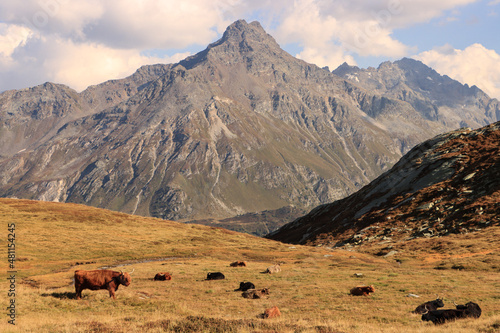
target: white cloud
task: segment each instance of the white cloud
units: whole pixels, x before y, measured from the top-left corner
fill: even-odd
[[[0,23],[0,53],[7,57],[11,56],[14,51],[17,47],[25,45],[26,42],[31,33],[29,29],[22,26],[13,25],[9,25]]]
[[[0,53],[0,70],[2,74],[0,82],[0,91],[15,88],[21,88],[36,85],[48,81],[65,84],[79,91],[84,90],[87,86],[100,83],[110,79],[122,78],[132,74],[136,69],[145,64],[178,62],[191,54],[189,53],[181,53],[168,57],[149,57],[141,55],[140,50],[126,49],[115,49],[96,43],[76,43],[70,40],[53,36],[46,37],[36,36],[28,39],[17,47],[8,55],[2,56],[6,53]]]
[[[285,43],[290,42],[300,41],[304,50],[295,56],[323,67],[336,65],[334,68],[345,61],[350,63],[354,63],[354,59],[343,50],[338,39],[335,35],[335,31],[339,31],[339,23],[337,19],[331,16],[320,19],[319,9],[312,0],[301,3],[296,2],[284,19],[276,32],[277,38]]]
[[[185,1],[169,0],[88,0],[84,1],[76,0],[27,0],[19,1],[11,0],[0,3],[0,20],[13,24],[22,24],[44,35],[56,35],[76,41],[102,44],[116,48],[183,48],[193,44],[205,45],[212,41],[217,35],[217,30],[223,29],[231,22],[224,20],[223,16],[225,12],[233,6],[232,2],[223,0],[206,1],[202,0],[189,0]]]
[[[151,53],[162,54],[162,50],[169,50],[202,49],[217,38],[230,23],[240,18],[257,18],[282,46],[291,43],[301,46],[298,57],[321,66],[327,65],[333,69],[345,61],[355,65],[354,55],[384,57],[395,59],[415,52],[412,47],[401,42],[393,36],[394,30],[425,22],[477,0],[370,0],[294,0],[293,6],[289,0],[182,0],[85,0],[5,0],[0,2],[0,41],[0,90],[37,84],[50,80],[80,89],[87,85],[129,74],[142,64],[162,61],[169,62],[180,60],[180,55],[162,58],[146,56]]]
[[[146,56],[159,50],[182,49],[192,45],[200,45],[200,49],[217,38],[217,34],[232,22],[223,19],[227,9],[236,4],[233,0],[217,0],[210,2],[199,0],[182,1],[168,0],[159,1],[153,0],[90,0],[86,1],[72,0],[10,0],[0,2],[0,47],[0,90],[15,89],[50,81],[66,84],[78,90],[84,89],[87,85],[94,84],[110,79],[123,77],[132,73],[141,65],[161,62],[165,63],[176,62],[188,56],[191,52],[181,51],[169,57]]]
[[[439,1],[431,0],[421,0],[417,1],[411,0],[392,0],[392,2],[400,3],[400,14],[394,15],[392,21],[391,28],[405,28],[416,24],[428,22],[433,19],[443,16],[447,11],[451,11],[456,14],[457,12],[456,8],[470,4],[479,1],[477,0],[443,0]]]
[[[83,29],[97,20],[102,16],[104,10],[100,0],[88,0],[84,1],[66,0],[25,0],[23,1],[2,1],[0,4],[0,20],[10,24],[22,25],[28,28],[34,33],[45,35],[56,34],[60,36],[76,38],[82,38]]]
[[[357,0],[323,1],[319,0],[295,0],[292,7],[285,1],[276,1],[284,6],[280,12],[279,23],[274,33],[280,43],[299,43],[303,49],[297,56],[307,61],[315,63],[321,66],[327,65],[334,69],[344,61],[352,65],[356,64],[352,55],[383,57],[394,59],[402,57],[414,52],[415,48],[396,40],[392,35],[394,30],[400,28],[406,28],[440,16],[446,11],[477,0],[445,0],[441,1],[429,0],[414,1],[408,0],[373,1]]]
[[[11,68],[15,65],[15,61],[12,56],[12,55],[17,48],[25,45],[28,39],[31,35],[31,31],[25,27],[14,25],[9,25],[0,23],[0,74],[7,69]]]
[[[489,50],[480,44],[473,44],[463,50],[454,49],[451,45],[447,45],[428,51],[420,53],[416,58],[433,68],[441,74],[445,74],[465,84],[471,85],[475,85],[492,97],[500,99],[500,55],[493,50]]]
[[[49,73],[53,73],[52,81],[57,82],[64,82],[79,91],[85,89],[87,86],[100,83],[110,79],[122,78],[132,74],[137,69],[141,66],[147,64],[176,62],[190,55],[185,53],[166,58],[150,57],[146,57],[141,55],[139,50],[123,50],[110,48],[99,44],[87,44],[79,45],[67,40],[55,40],[51,48],[51,52],[55,50],[58,56],[52,57],[47,57],[43,64],[43,70]]]
[[[367,2],[363,0],[339,1],[295,0],[292,6],[284,7],[281,11],[280,23],[274,33],[280,43],[299,43],[303,50],[296,55],[307,61],[315,63],[321,66],[327,65],[331,68],[335,68],[345,61],[352,65],[356,64],[352,55],[366,56],[385,57],[393,59],[402,57],[414,51],[414,47],[406,45],[391,36],[395,28],[411,26],[439,15],[445,10],[460,4],[465,4],[474,0],[459,0],[438,2],[427,0],[419,1],[420,6],[415,6],[414,1],[404,0],[374,1]],[[277,1],[285,6],[289,3]]]

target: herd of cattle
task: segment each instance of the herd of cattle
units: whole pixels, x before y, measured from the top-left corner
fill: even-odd
[[[133,271],[129,273],[121,271],[103,270],[76,270],[74,276],[76,299],[81,299],[83,289],[95,290],[104,289],[109,291],[109,296],[116,300],[115,293],[120,285],[129,286],[131,282],[131,275]],[[437,309],[445,306],[442,298],[437,297],[435,300],[429,301],[417,306],[413,313],[422,315],[421,319],[424,321],[430,321],[437,325],[450,321],[463,318],[479,318],[481,315],[481,309],[477,303],[469,302],[464,305],[459,305],[454,302],[455,309]],[[239,287],[234,291],[242,291],[242,297],[252,299],[260,299],[270,294],[269,288],[257,289],[253,283],[249,282],[241,282]],[[350,294],[354,296],[367,296],[375,291],[374,285],[369,286],[358,286],[351,289]],[[274,306],[259,316],[265,318],[273,318],[281,315],[278,308]],[[153,280],[158,281],[167,281],[173,279],[169,272],[160,272],[155,275]],[[219,272],[212,272],[207,274],[206,280],[221,280],[225,279],[224,273]],[[263,273],[273,274],[281,271],[280,265],[274,265],[267,268]],[[238,261],[230,264],[231,267],[246,267],[245,261]]]
[[[430,321],[436,324],[442,324],[446,322],[462,318],[479,318],[481,315],[481,309],[478,304],[473,302],[469,302],[464,305],[459,305],[453,302],[456,308],[454,309],[446,309],[439,310],[437,309],[444,306],[443,299],[438,297],[436,300],[426,302],[418,306],[413,312],[417,314],[422,314],[421,320],[426,321]]]

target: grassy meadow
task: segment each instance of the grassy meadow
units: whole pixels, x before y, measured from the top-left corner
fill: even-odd
[[[373,255],[383,247],[366,248],[361,252],[285,244],[218,228],[183,224],[151,218],[140,217],[78,205],[9,199],[0,199],[0,213],[2,224],[0,289],[3,313],[0,328],[0,332],[322,332],[458,332],[500,332],[500,292],[499,227],[495,226],[473,234],[457,236],[428,250],[430,239],[404,244],[394,256],[388,257]],[[84,290],[82,300],[76,300],[72,277],[76,269],[95,269],[104,267],[133,272],[130,287],[120,286],[116,293],[117,300],[110,299],[107,290],[94,291]],[[440,326],[421,321],[420,316],[410,313],[419,303],[434,299],[437,294],[444,298],[446,308],[453,308],[452,300],[461,304],[471,301],[478,303],[483,311],[481,318],[461,320]],[[9,223],[15,223],[16,245],[16,325],[9,325],[7,316],[8,292],[7,232]],[[251,281],[259,288],[270,288],[270,296],[262,299],[244,299],[236,289],[241,281]],[[349,290],[356,285],[375,285],[375,293],[367,297],[349,296]],[[277,305],[282,314],[280,318],[262,319],[258,317],[265,309]],[[272,275],[262,273],[269,265],[280,263],[283,271]],[[170,272],[172,281],[152,281],[156,272]],[[226,280],[206,281],[207,272],[225,273]],[[247,261],[247,267],[229,268],[230,263],[239,260]],[[421,297],[407,297],[411,293]]]

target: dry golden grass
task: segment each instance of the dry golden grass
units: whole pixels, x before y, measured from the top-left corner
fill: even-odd
[[[435,269],[444,260],[457,260],[441,246],[441,258],[429,265],[425,256],[420,262],[412,247],[403,247],[397,258],[385,258],[366,253],[289,245],[220,229],[133,216],[77,205],[0,199],[0,212],[4,230],[13,221],[16,225],[17,282],[16,286],[17,326],[8,325],[5,315],[0,323],[0,332],[325,332],[494,332],[500,330],[500,278],[497,257],[491,254],[499,250],[490,246],[494,252],[465,257],[470,263],[469,269]],[[109,266],[130,271],[134,269],[132,284],[128,287],[119,286],[115,302],[109,298],[107,291],[83,291],[83,300],[75,300],[72,279],[74,269],[94,269]],[[421,302],[435,298],[436,294],[443,296],[447,307],[452,307],[452,300],[461,303],[476,301],[484,311],[478,320],[462,320],[435,327],[420,320],[420,316],[409,313]],[[241,281],[251,281],[259,288],[268,287],[271,292],[268,298],[252,300],[241,297],[241,292],[234,291]],[[364,284],[373,284],[377,291],[369,297],[355,297],[348,294],[351,287]],[[277,305],[282,313],[281,318],[267,319],[257,318],[265,309]],[[7,263],[5,259],[1,263],[0,290],[5,296]],[[226,280],[206,281],[207,272],[222,271],[226,276]],[[282,263],[282,272],[272,275],[262,273],[270,264]],[[161,271],[171,272],[172,281],[153,281],[154,274]],[[237,260],[246,260],[248,267],[232,268],[228,264]],[[6,236],[0,242],[4,259],[6,257]],[[474,263],[486,260],[494,261],[485,266]],[[420,298],[407,297],[408,293],[419,294]],[[354,277],[354,273],[363,273],[361,278]]]

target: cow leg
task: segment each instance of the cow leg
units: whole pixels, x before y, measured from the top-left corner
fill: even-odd
[[[114,299],[116,299],[115,294],[115,290],[112,288],[107,289],[109,290],[110,297]]]
[[[80,287],[75,286],[76,298],[77,300],[81,299],[82,295],[81,296],[82,288],[78,288]]]

